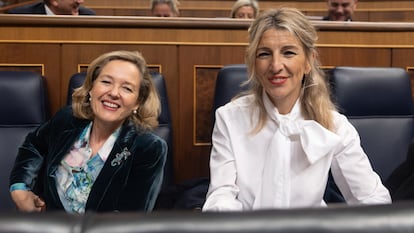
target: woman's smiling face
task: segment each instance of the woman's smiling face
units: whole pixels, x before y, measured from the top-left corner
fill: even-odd
[[[305,73],[309,73],[311,68],[310,64],[308,60],[301,44],[289,31],[283,30],[269,29],[263,33],[256,52],[256,71],[260,82],[270,99],[280,112],[285,114],[289,112],[299,97],[301,92],[302,82]]]
[[[122,124],[126,118],[132,114],[132,112],[138,108],[138,100],[140,83],[142,78],[138,68],[132,63],[121,60],[114,60],[107,63],[102,69],[99,75],[93,83],[93,86],[89,93],[91,98],[91,107],[94,114],[94,121],[99,121],[106,124],[113,124],[118,126]]]

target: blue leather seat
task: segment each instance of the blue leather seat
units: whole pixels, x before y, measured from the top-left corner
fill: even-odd
[[[47,120],[49,116],[49,111],[46,88],[44,84],[44,80],[41,75],[33,72],[19,71],[0,71],[0,103],[1,109],[0,120],[0,211],[12,210],[15,208],[10,196],[8,188],[9,186],[9,176],[17,154],[19,147],[28,133]]]
[[[215,121],[215,112],[219,107],[224,105],[230,101],[234,97],[248,89],[248,86],[242,84],[248,80],[248,75],[247,68],[245,64],[230,64],[232,65],[227,65],[220,69],[217,76],[215,87],[213,103],[213,112],[212,110],[213,118],[213,126]]]
[[[410,143],[414,135],[414,126],[413,103],[410,80],[408,73],[403,68],[379,67],[337,67],[331,70],[330,80],[332,87],[333,97],[339,108],[340,112],[347,116],[350,121],[355,127],[360,134],[361,142],[363,148],[367,154],[375,171],[379,174],[383,182],[387,179],[395,168],[405,160]]]
[[[248,86],[241,85],[248,80],[247,68],[245,64],[232,64],[223,67],[218,73],[216,82],[215,87],[213,109],[215,110],[219,107],[226,104],[228,102],[234,97],[238,94],[248,89]]]
[[[68,88],[67,98],[66,101],[67,105],[71,105],[72,103],[72,95],[75,89],[79,87],[83,84],[84,81],[86,76],[86,72],[78,72],[80,73],[76,73],[71,76],[69,81]]]
[[[172,149],[173,145],[172,140],[172,124],[167,92],[164,76],[160,73],[151,71],[152,78],[155,85],[158,91],[160,97],[161,105],[161,112],[158,118],[159,124],[157,128],[155,129],[155,133],[165,140],[167,142],[169,150],[168,152],[166,164],[164,170],[164,177],[163,186],[164,190],[168,187],[174,185],[174,169]],[[79,87],[83,84],[86,74],[85,72],[80,72],[72,75],[69,82],[67,99],[67,103],[69,106],[72,102],[72,94],[75,88]]]

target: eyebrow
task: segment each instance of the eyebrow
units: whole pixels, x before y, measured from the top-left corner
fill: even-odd
[[[103,77],[109,78],[113,80],[114,80],[114,77],[110,75],[106,74],[101,74],[103,75],[100,75],[96,78],[98,79],[100,77],[105,78]],[[136,85],[128,81],[123,81],[122,85],[123,84],[125,84],[130,85],[134,87],[139,87],[139,85]]]
[[[301,49],[301,47],[297,45],[284,45],[283,47],[282,45],[282,50],[291,49]],[[256,50],[269,50],[270,48],[266,46],[258,46]]]
[[[352,5],[350,4],[352,3],[341,3],[343,4],[337,3],[332,3],[329,5],[336,7],[342,5],[343,7],[348,6]]]
[[[287,46],[283,46],[282,49],[300,49],[300,47],[296,45],[285,45]]]

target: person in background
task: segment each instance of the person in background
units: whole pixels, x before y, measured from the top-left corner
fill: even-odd
[[[257,1],[253,0],[237,0],[234,4],[233,6],[230,14],[230,18],[237,18],[252,19],[256,18],[259,12],[259,5]]]
[[[280,8],[261,13],[249,27],[249,43],[246,53],[246,62],[248,69],[248,92],[234,99],[216,111],[216,119],[212,136],[212,147],[210,161],[210,183],[203,211],[239,211],[263,209],[315,207],[326,206],[323,197],[330,170],[335,181],[348,204],[380,204],[391,203],[390,193],[384,186],[379,177],[373,170],[367,156],[361,147],[358,133],[344,115],[338,113],[330,98],[330,94],[327,82],[321,69],[315,45],[317,38],[316,30],[304,14],[294,8]]]
[[[150,4],[151,14],[152,16],[161,17],[175,17],[179,16],[179,11],[178,7],[179,3],[177,0],[151,0]]]
[[[96,15],[94,11],[84,7],[80,5],[84,3],[84,0],[43,0],[42,2],[38,2],[31,4],[11,9],[7,12],[10,14],[33,14],[54,15]]]
[[[28,134],[20,148],[10,176],[10,192],[17,209],[24,212],[49,211],[63,210],[69,213],[101,212],[114,211],[152,211],[161,187],[167,152],[167,143],[153,133],[152,129],[158,125],[157,118],[160,112],[160,102],[156,88],[146,67],[146,63],[140,52],[124,51],[113,51],[100,56],[93,61],[88,68],[85,81],[81,87],[76,89],[72,96],[72,105],[62,108],[47,122]]]
[[[358,0],[327,0],[328,10],[328,15],[323,18],[323,20],[338,21],[352,21],[352,16],[357,6]]]

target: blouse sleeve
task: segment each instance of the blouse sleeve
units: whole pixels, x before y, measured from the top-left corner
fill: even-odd
[[[360,140],[358,133],[352,124],[347,120],[345,116],[338,114],[336,118],[337,134],[343,139],[342,141],[344,145],[342,151],[338,151],[334,156],[332,164],[332,174],[337,185],[348,204],[380,204],[391,203],[391,198],[388,190],[386,189],[377,173],[374,171],[366,154],[361,147]]]
[[[237,198],[239,192],[239,188],[236,184],[236,178],[237,174],[235,162],[235,156],[232,147],[230,133],[227,123],[230,120],[226,118],[219,108],[216,112],[216,120],[212,136],[212,143],[213,145],[210,157],[210,183],[206,201],[203,207],[203,211],[235,211],[242,210],[242,203]]]

